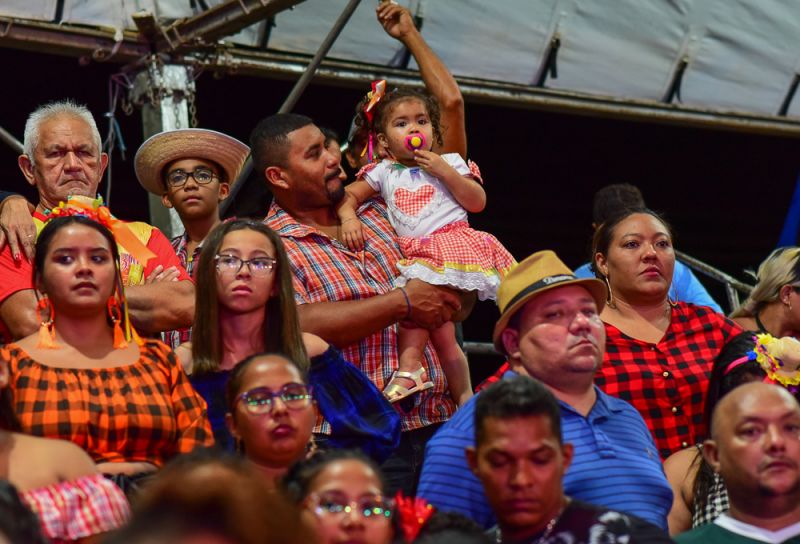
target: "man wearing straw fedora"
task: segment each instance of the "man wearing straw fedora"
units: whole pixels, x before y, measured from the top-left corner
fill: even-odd
[[[666,518],[672,503],[672,494],[651,435],[639,413],[625,401],[610,397],[593,385],[594,375],[602,361],[605,348],[605,331],[599,315],[606,301],[606,286],[597,279],[579,279],[551,250],[536,252],[510,270],[498,289],[498,304],[501,314],[494,330],[493,339],[496,349],[508,357],[511,370],[503,378],[526,374],[541,381],[557,398],[560,406],[563,441],[574,444],[574,458],[564,477],[564,492],[573,498],[634,515],[666,530]],[[463,513],[488,529],[496,523],[478,478],[468,470],[465,448],[474,448],[475,396],[428,442],[418,494],[442,510]]]
[[[191,276],[204,240],[214,227],[220,224],[219,203],[226,199],[232,186],[237,180],[250,150],[248,146],[236,139],[225,134],[211,130],[194,128],[167,131],[154,135],[142,144],[135,157],[135,171],[140,184],[149,192],[160,197],[165,207],[175,209],[180,218],[185,230],[183,234],[172,239],[172,246],[185,269]],[[174,349],[191,339],[191,328],[184,328],[165,332],[164,339]]]

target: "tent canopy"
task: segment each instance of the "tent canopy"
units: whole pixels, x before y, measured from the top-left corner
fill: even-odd
[[[456,76],[488,89],[504,86],[507,95],[519,95],[537,89],[552,96],[602,97],[614,104],[646,104],[679,114],[683,110],[700,110],[723,116],[749,116],[784,123],[799,131],[800,101],[794,97],[800,66],[800,2],[793,0],[537,0],[505,0],[499,3],[482,0],[399,0],[421,20],[424,38]],[[87,28],[109,32],[119,41],[137,31],[131,14],[145,9],[153,13],[162,24],[190,17],[224,2],[216,0],[5,0],[0,7],[0,22],[14,19],[59,24],[61,29]],[[258,51],[307,55],[313,54],[348,0],[306,0],[266,21],[260,21],[225,39],[231,51],[246,54]],[[329,58],[368,66],[379,74],[381,67],[401,67],[402,45],[385,34],[376,20],[373,1],[363,1],[330,51]],[[0,46],[4,40],[0,24]]]

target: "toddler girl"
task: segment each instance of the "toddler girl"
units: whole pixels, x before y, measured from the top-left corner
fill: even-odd
[[[383,94],[384,81],[374,84],[369,102],[359,114],[358,122],[370,130],[370,149],[376,141],[385,160],[365,166],[359,173],[356,181],[346,187],[346,196],[338,208],[344,241],[354,252],[363,249],[363,232],[356,211],[361,202],[379,193],[386,201],[390,221],[399,236],[399,243],[405,259],[397,263],[401,275],[395,282],[400,287],[413,278],[466,291],[475,291],[481,300],[493,299],[501,279],[515,260],[493,235],[471,229],[467,221],[467,212],[481,212],[485,206],[486,197],[477,167],[472,162],[468,166],[457,153],[439,155],[431,151],[434,140],[441,142],[438,105],[432,97],[412,90],[402,89]],[[429,336],[427,329],[400,326],[399,331],[400,369],[394,373],[383,393],[394,402],[434,386],[431,381],[424,379],[423,352]],[[453,323],[448,322],[430,333],[454,399],[460,406],[472,395],[466,358],[457,343]]]

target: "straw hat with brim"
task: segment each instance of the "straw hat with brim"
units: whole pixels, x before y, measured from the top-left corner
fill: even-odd
[[[240,141],[223,133],[205,129],[191,128],[166,131],[152,136],[143,143],[137,152],[135,159],[135,171],[140,184],[148,191],[159,196],[163,195],[166,191],[162,176],[163,170],[171,162],[182,159],[200,159],[212,161],[220,166],[224,172],[227,180],[233,187],[250,152],[249,147]]]
[[[607,288],[603,281],[593,278],[578,279],[551,249],[537,252],[513,266],[500,283],[497,293],[497,301],[501,315],[494,329],[493,340],[496,349],[501,353],[506,353],[500,336],[514,314],[535,297],[549,290],[570,285],[577,285],[585,288],[590,292],[596,303],[598,312],[604,308],[607,296]]]

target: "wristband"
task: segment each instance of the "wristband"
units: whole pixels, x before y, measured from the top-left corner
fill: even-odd
[[[407,312],[405,317],[404,320],[411,320],[412,308],[409,296],[407,294],[406,290],[402,287],[398,287],[399,291],[400,290],[404,297],[407,305]]]

